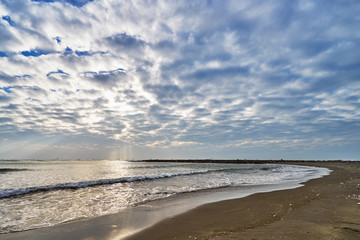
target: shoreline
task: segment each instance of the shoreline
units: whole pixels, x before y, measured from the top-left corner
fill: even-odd
[[[258,193],[243,198],[206,204],[170,219],[166,219],[156,224],[151,227],[129,237],[125,240],[146,239],[268,239],[293,239],[297,240],[308,239],[359,239],[360,232],[360,162],[323,161],[325,162],[293,162],[289,164],[321,167],[325,167],[333,170],[332,174],[320,178],[307,181],[303,187],[264,193]]]
[[[306,206],[310,203],[326,198],[326,184],[333,183],[338,185],[340,180],[342,187],[347,186],[346,177],[351,176],[350,186],[356,180],[360,182],[359,177],[355,176],[360,170],[360,162],[346,161],[280,161],[276,164],[285,164],[324,167],[334,170],[331,174],[320,178],[307,181],[304,186],[295,189],[277,190],[270,192],[256,193],[246,197],[203,204],[196,208],[182,213],[170,214],[150,227],[129,236],[125,239],[196,239],[232,239],[251,239],[254,235],[249,233],[271,226],[280,222],[284,222],[284,218],[302,206]],[[120,219],[119,214],[109,215],[92,219],[62,224],[51,227],[6,234],[0,234],[0,239],[8,240],[13,239],[108,239],[123,239],[120,235],[124,234],[118,225],[122,221],[129,221],[129,219]],[[360,234],[359,224],[360,220],[355,218],[353,225],[344,228],[355,234]],[[136,219],[141,220],[144,209],[139,211],[129,211],[130,215],[139,215]],[[266,234],[257,236],[253,239],[272,239],[264,237],[270,235]],[[313,239],[306,235],[301,235],[303,239]],[[360,194],[357,199],[351,200],[360,203]],[[360,185],[357,185],[357,192],[359,194]],[[359,214],[359,204],[355,208]],[[219,163],[230,163],[226,160]],[[140,224],[134,221],[129,224]],[[275,163],[272,160],[265,163]],[[287,204],[294,204],[290,208]],[[246,159],[247,164],[252,162]],[[286,221],[285,228],[289,227]],[[205,160],[193,160],[202,162]],[[152,211],[150,208],[144,211]],[[348,205],[350,197],[346,203]],[[294,238],[289,239],[301,239],[301,238]],[[208,160],[213,162],[217,160]],[[298,196],[294,198],[289,196]]]

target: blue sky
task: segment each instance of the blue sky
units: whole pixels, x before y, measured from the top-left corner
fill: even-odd
[[[19,158],[146,159],[150,158],[281,159],[360,159],[360,2],[356,0],[306,0],[182,1],[58,0],[0,0],[0,158]]]

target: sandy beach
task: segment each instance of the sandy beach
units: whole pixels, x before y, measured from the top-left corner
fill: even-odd
[[[345,239],[351,240],[360,239],[360,162],[349,163],[335,162],[311,163],[296,163],[298,164],[331,168],[333,172],[328,176],[307,182],[304,187],[295,189],[256,194],[240,199],[225,201],[204,205],[186,213],[162,221],[155,225],[128,238],[126,240],[143,239],[272,239]]]
[[[309,181],[301,188],[254,194],[244,198],[222,201],[203,205],[187,212],[171,217],[167,217],[154,225],[126,238],[127,240],[158,239],[299,239],[360,239],[360,162],[290,162],[293,164],[324,167],[334,170],[331,174],[322,178]],[[119,220],[121,215],[116,214],[83,221],[73,222],[52,227],[7,234],[0,234],[0,239],[85,239],[89,240],[106,239],[120,239]],[[136,219],[140,220],[145,218],[139,215]],[[139,222],[130,223],[127,224],[139,224]],[[138,211],[130,214],[139,214]],[[289,162],[281,162],[287,165]],[[126,218],[121,221],[128,221]]]

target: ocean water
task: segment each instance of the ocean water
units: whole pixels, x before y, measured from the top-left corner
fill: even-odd
[[[329,174],[329,169],[302,166],[271,164],[237,164],[193,163],[143,162],[136,162],[101,160],[54,161],[34,160],[0,160],[0,233],[6,233],[50,226],[66,222],[117,213],[130,208],[156,200],[168,198],[175,195],[194,192],[213,191],[226,188],[241,191],[242,187],[259,186],[271,189],[278,185],[289,184],[293,186],[302,182]]]

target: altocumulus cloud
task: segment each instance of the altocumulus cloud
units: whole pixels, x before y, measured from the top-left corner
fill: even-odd
[[[0,154],[2,158],[182,158],[331,158],[359,159],[360,135],[360,17],[360,3],[356,1],[268,0],[264,1],[169,1],[66,0],[2,0],[0,5]]]

